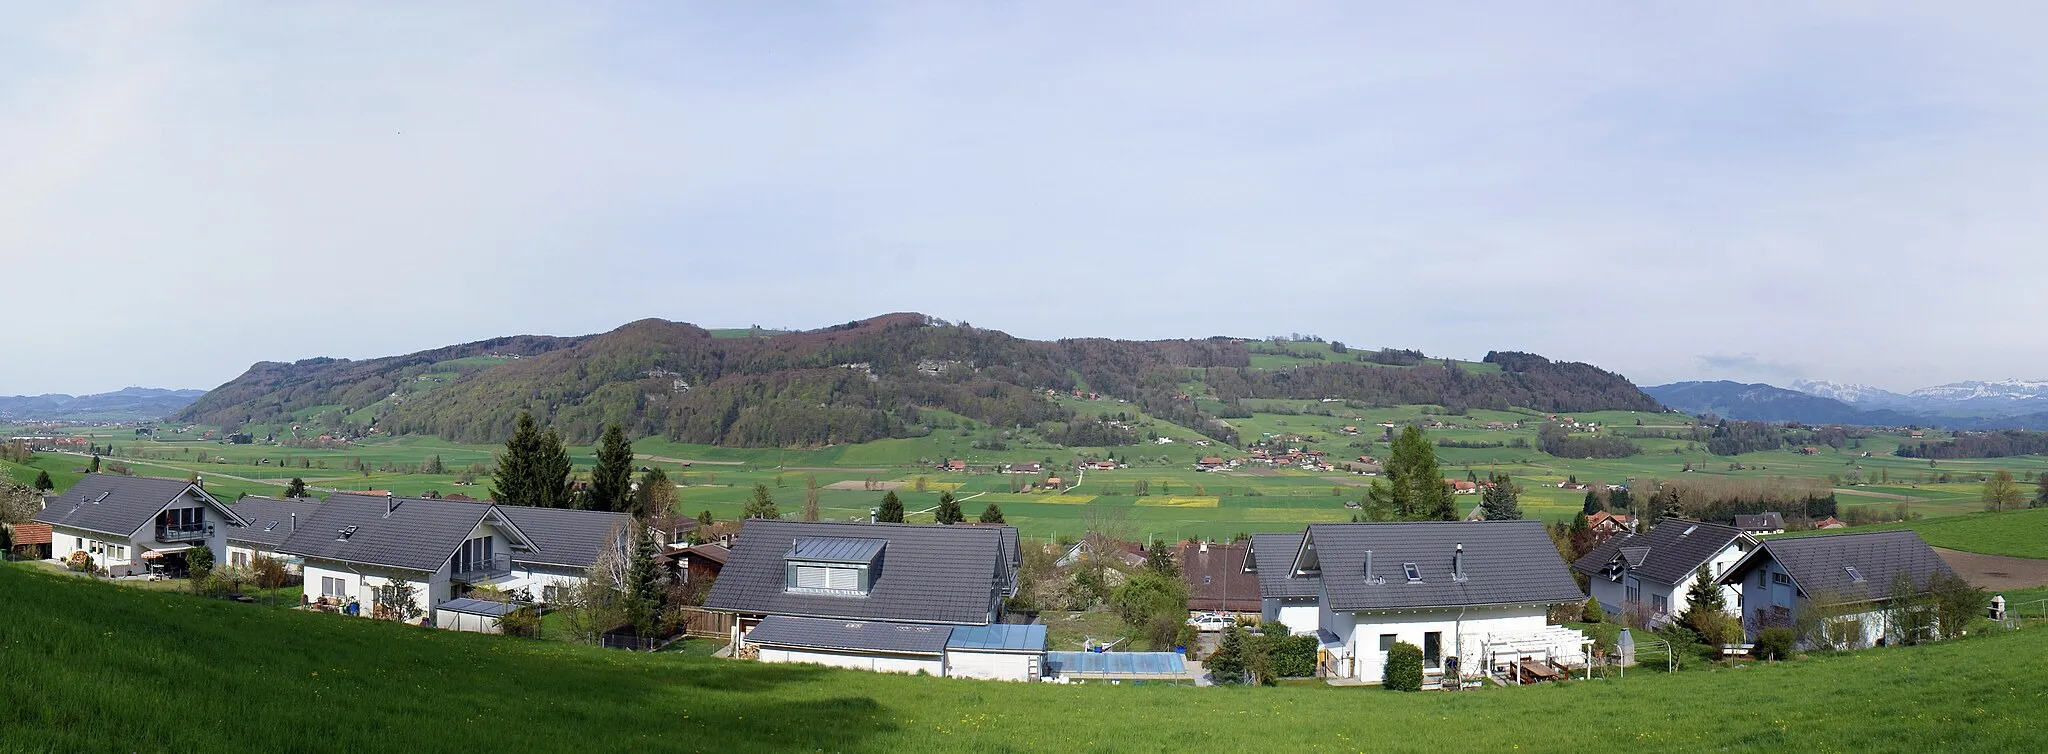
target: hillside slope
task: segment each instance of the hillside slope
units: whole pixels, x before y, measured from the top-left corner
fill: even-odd
[[[0,641],[11,661],[0,665],[0,749],[68,751],[331,751],[472,749],[487,741],[519,751],[1039,751],[1289,750],[1778,751],[2038,751],[2048,747],[2048,720],[2036,713],[2048,694],[2031,664],[2011,659],[2048,654],[2048,632],[2034,630],[1940,644],[1674,676],[1642,670],[1621,680],[1452,694],[1302,687],[1259,689],[1019,684],[899,676],[670,654],[641,655],[268,608],[97,583],[11,564],[0,566]],[[1651,710],[1638,714],[1571,714],[1571,710]]]
[[[1346,399],[1384,405],[1424,403],[1460,407],[1552,411],[1657,410],[1658,403],[1621,377],[1589,366],[1506,352],[1484,373],[1433,360],[1398,367],[1369,362],[1366,355],[1255,368],[1246,341],[1224,338],[1154,341],[1091,339],[1034,341],[903,312],[814,331],[724,339],[694,325],[646,319],[598,336],[526,341],[526,357],[453,370],[448,363],[499,341],[363,362],[264,364],[211,393],[181,416],[187,420],[232,426],[306,419],[306,411],[331,411],[389,434],[429,434],[456,441],[493,443],[508,435],[519,411],[532,410],[574,442],[588,442],[608,423],[621,423],[635,436],[660,435],[676,441],[746,447],[816,446],[920,435],[932,429],[919,412],[940,408],[992,427],[1022,427],[1092,437],[1116,434],[1105,422],[1103,415],[1082,416],[1045,398],[1045,391],[1087,390],[1127,402],[1146,413],[1236,445],[1234,433],[1191,399],[1209,396],[1228,404],[1247,398]],[[1212,395],[1189,396],[1184,385],[1200,382]]]

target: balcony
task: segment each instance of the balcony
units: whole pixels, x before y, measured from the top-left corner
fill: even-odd
[[[156,541],[166,543],[202,541],[208,538],[211,528],[209,524],[201,522],[182,524],[161,524],[156,529]]]
[[[459,558],[451,563],[451,580],[475,583],[509,576],[511,572],[510,554],[498,554],[489,558],[472,560]]]

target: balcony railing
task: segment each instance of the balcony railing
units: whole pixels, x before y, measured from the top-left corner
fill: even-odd
[[[209,535],[210,525],[202,522],[190,524],[166,524],[158,526],[156,532],[156,540],[163,543],[198,541],[206,539]]]
[[[476,560],[457,560],[452,564],[451,579],[468,582],[478,582],[511,575],[511,562],[509,554],[498,554],[486,559]]]

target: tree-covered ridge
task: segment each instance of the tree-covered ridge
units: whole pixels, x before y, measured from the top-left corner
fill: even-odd
[[[1066,444],[1113,445],[1138,441],[1137,433],[1098,416],[1081,417],[1046,394],[1084,391],[1128,402],[1145,413],[1236,445],[1236,432],[1194,399],[1214,397],[1230,405],[1243,398],[1344,398],[1382,404],[1428,403],[1456,408],[1524,407],[1547,411],[1656,410],[1657,404],[1621,378],[1589,366],[1515,354],[1497,375],[1431,362],[1395,367],[1373,362],[1314,362],[1274,369],[1251,368],[1252,343],[1228,338],[1157,341],[1086,339],[1035,341],[915,314],[894,314],[813,331],[745,339],[719,338],[696,326],[659,320],[642,320],[598,336],[545,340],[503,339],[390,359],[263,364],[207,396],[182,418],[232,427],[247,423],[280,424],[309,409],[332,407],[390,434],[430,434],[461,442],[497,442],[512,435],[520,411],[529,411],[573,444],[591,443],[607,424],[619,424],[629,436],[661,435],[677,441],[749,447],[815,446],[914,436],[931,430],[919,413],[938,408],[993,427],[1035,427]],[[469,365],[460,358],[509,351],[522,358]],[[1210,395],[1188,395],[1190,382],[1204,383]],[[414,382],[440,380],[423,389]]]

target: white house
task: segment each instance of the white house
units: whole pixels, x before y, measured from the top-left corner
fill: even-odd
[[[1709,578],[1717,579],[1756,546],[1756,541],[1735,528],[1718,524],[1673,518],[1661,521],[1647,533],[1625,533],[1614,535],[1574,563],[1572,568],[1588,576],[1589,590],[1608,614],[1618,614],[1633,608],[1652,625],[1667,625],[1689,606],[1688,594],[1702,565],[1707,566]],[[1740,598],[1740,589],[1729,584],[1722,587],[1726,604],[1734,606]]]
[[[706,608],[735,615],[734,646],[767,662],[801,662],[878,671],[1025,681],[1039,680],[1045,672],[1046,638],[1044,626],[1003,624],[1003,597],[1015,593],[1015,533],[1011,527],[809,522],[761,519],[748,521],[705,601]]]
[[[521,530],[533,538],[536,548],[531,550],[513,549],[511,553],[511,573],[501,581],[492,584],[508,591],[524,591],[540,602],[554,602],[564,588],[583,583],[600,552],[610,547],[625,556],[630,546],[632,519],[629,514],[578,510],[499,505],[498,509]]]
[[[1835,619],[1854,625],[1841,649],[1851,649],[1873,645],[1887,632],[1881,615],[1896,579],[1907,577],[1918,591],[1927,592],[1935,575],[1956,576],[1946,563],[1914,531],[1894,531],[1790,537],[1766,540],[1721,576],[1720,583],[1741,588],[1740,604],[1746,637],[1753,641],[1762,629],[1779,626],[1792,627],[1816,602],[1844,606],[1846,612]]]
[[[1749,515],[1738,515],[1734,517],[1735,527],[1752,536],[1759,536],[1781,534],[1787,530],[1782,515],[1777,512],[1766,512],[1761,514]]]
[[[288,568],[296,570],[301,566],[297,558],[281,554],[277,550],[296,530],[302,518],[309,521],[320,504],[317,500],[298,498],[282,499],[258,496],[247,496],[235,501],[230,506],[248,525],[230,528],[227,534],[226,557],[218,562],[235,567],[248,567],[257,557],[270,557],[286,561]]]
[[[52,558],[66,559],[81,551],[98,567],[117,577],[146,572],[145,555],[181,562],[186,550],[205,548],[217,563],[224,560],[229,528],[247,525],[231,508],[204,491],[203,484],[170,479],[89,474],[62,495],[47,497],[33,520],[52,526]]]
[[[1320,574],[1293,574],[1290,567],[1304,537],[1303,533],[1253,534],[1243,567],[1248,571],[1257,574],[1262,606],[1262,623],[1279,622],[1287,626],[1293,635],[1313,635],[1321,628],[1319,599],[1321,583]],[[1268,561],[1272,567],[1260,569],[1259,563],[1262,559]]]
[[[537,550],[533,537],[519,528],[498,506],[487,503],[335,493],[280,546],[277,551],[302,558],[306,599],[359,604],[362,616],[375,615],[378,608],[398,606],[403,586],[411,586],[413,606],[423,614],[456,597],[461,586],[511,578],[513,552]]]
[[[1317,630],[1328,656],[1327,673],[1372,684],[1382,680],[1388,650],[1398,641],[1421,648],[1427,676],[1442,677],[1455,657],[1460,677],[1503,673],[1509,664],[1524,661],[1582,664],[1587,639],[1576,632],[1547,625],[1548,607],[1584,599],[1540,521],[1524,521],[1316,524],[1308,527],[1291,559],[1260,550],[1262,582],[1268,569],[1282,568],[1288,581],[1316,581]]]

